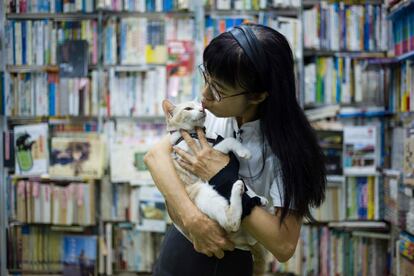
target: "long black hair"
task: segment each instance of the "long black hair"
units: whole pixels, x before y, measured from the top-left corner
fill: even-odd
[[[205,49],[203,55],[203,63],[210,76],[233,87],[238,87],[254,93],[268,91],[268,97],[259,105],[259,113],[262,132],[266,138],[273,152],[281,163],[284,194],[283,205],[280,223],[285,219],[291,205],[298,215],[314,221],[309,208],[320,206],[325,197],[326,173],[324,155],[319,145],[314,131],[297,101],[296,96],[294,65],[293,55],[288,42],[282,34],[266,26],[253,24],[249,25],[264,50],[267,61],[267,75],[260,77],[250,59],[229,32],[225,32],[214,38]]]

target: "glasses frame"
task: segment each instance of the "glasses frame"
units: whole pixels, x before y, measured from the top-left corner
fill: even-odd
[[[205,68],[203,64],[200,64],[198,67],[200,71],[203,76],[205,84],[208,85],[209,88],[212,93],[213,97],[214,97],[215,101],[220,102],[222,99],[234,97],[246,94],[250,93],[247,91],[243,92],[232,95],[227,96],[223,96],[219,93],[217,88],[210,82],[210,77],[206,71],[205,72]]]

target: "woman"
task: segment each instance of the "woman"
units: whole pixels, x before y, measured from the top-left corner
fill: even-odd
[[[260,25],[249,25],[237,27],[214,38],[204,51],[202,71],[206,82],[202,95],[202,105],[209,111],[206,121],[207,136],[218,135],[225,137],[233,135],[237,138],[252,152],[253,156],[250,160],[240,160],[239,177],[258,194],[267,198],[273,208],[266,209],[253,206],[242,220],[242,227],[246,230],[281,262],[287,261],[294,253],[297,244],[303,217],[312,219],[309,207],[319,206],[324,198],[326,180],[323,154],[319,146],[315,135],[296,99],[295,92],[294,63],[291,49],[285,37],[273,29]],[[159,258],[154,269],[154,275],[252,275],[252,258],[250,252],[238,249],[229,241],[225,232],[216,223],[200,212],[188,197],[176,173],[170,156],[172,149],[167,136],[149,151],[144,158],[157,186],[164,196],[172,219],[183,230],[191,242],[173,227],[166,235]],[[199,147],[185,131],[181,133],[193,152],[187,153],[175,148],[176,153],[181,157],[180,165],[197,175],[202,179],[210,181],[229,169],[229,157],[213,149],[204,142]],[[204,134],[199,129],[198,133],[200,141],[204,141]]]

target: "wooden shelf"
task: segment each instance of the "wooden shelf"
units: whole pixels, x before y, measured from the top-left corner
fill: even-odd
[[[66,182],[83,182],[96,181],[100,179],[100,178],[95,179],[91,178],[79,177],[71,177],[55,176],[51,176],[47,174],[43,175],[24,176],[18,175],[11,175],[12,180],[13,179],[36,179],[46,181]]]
[[[137,17],[154,18],[158,18],[156,19],[167,17],[165,16],[176,17],[190,17],[194,16],[194,12],[190,11],[182,11],[160,12],[149,12],[127,11],[112,11],[107,10],[103,11],[103,13],[104,18],[113,17]]]
[[[58,73],[59,69],[58,65],[6,65],[6,70],[10,73],[21,73],[40,72],[45,72]],[[98,68],[97,65],[89,65],[87,70],[95,70]]]
[[[6,14],[6,19],[11,20],[36,20],[49,19],[57,21],[74,21],[83,20],[98,19],[99,15],[98,13],[13,13],[9,14]]]
[[[12,269],[8,269],[8,272],[11,274],[16,274],[23,275],[27,274],[36,275],[62,275],[63,271],[61,270],[30,270]]]
[[[355,59],[359,58],[363,59],[368,58],[378,58],[385,57],[386,53],[386,51],[359,51],[337,50],[333,50],[315,49],[311,49],[307,48],[306,50],[305,48],[303,53],[304,57],[323,56],[331,56],[348,57],[355,58]]]
[[[346,3],[346,5],[363,5],[367,4],[372,5],[379,5],[383,3],[383,1],[379,0],[354,0],[352,4],[350,0],[349,2],[351,3]],[[321,3],[321,0],[303,0],[303,7],[308,8],[314,7],[313,6]],[[333,3],[337,3],[337,1],[330,1]],[[330,4],[328,0],[328,4]]]
[[[277,8],[272,8],[256,10],[228,10],[206,9],[205,11],[205,15],[214,17],[215,16],[256,16],[262,13],[275,14],[275,15],[291,17],[296,17],[298,16],[300,12],[300,8],[298,7],[275,7]]]
[[[388,229],[388,224],[384,221],[379,221],[371,220],[373,221],[363,220],[345,220],[343,221],[330,222],[329,221],[328,226],[332,228],[351,229],[367,229],[381,231],[387,231]]]

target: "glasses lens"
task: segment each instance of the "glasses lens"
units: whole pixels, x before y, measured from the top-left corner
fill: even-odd
[[[218,102],[222,101],[221,100],[221,96],[220,95],[213,85],[209,84],[209,88],[213,95],[214,99]]]

